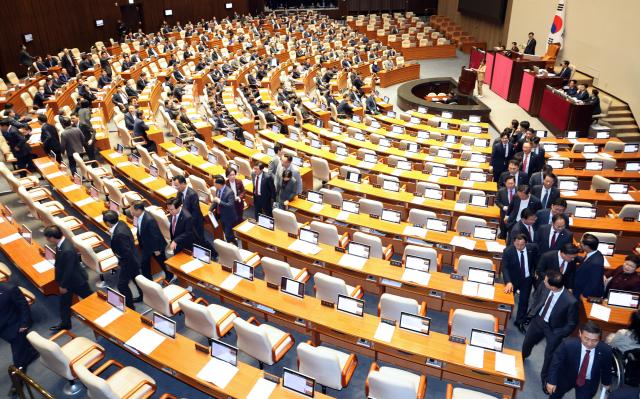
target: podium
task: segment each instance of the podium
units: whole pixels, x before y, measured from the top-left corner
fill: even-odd
[[[477,78],[477,73],[475,70],[462,67],[460,76],[458,82],[458,93],[466,95],[473,95],[474,90]]]
[[[591,123],[594,105],[593,103],[588,103],[578,104],[566,98],[561,94],[556,93],[553,88],[545,87],[543,94],[539,118],[549,129],[553,134],[563,134],[569,131],[578,131],[578,137],[587,137],[589,127]]]
[[[522,78],[524,73],[524,69],[532,69],[536,66],[543,68],[547,65],[545,61],[530,59],[518,53],[511,53],[509,57],[503,53],[496,53],[494,64],[492,69],[491,90],[507,101],[514,103],[518,102],[522,83]]]
[[[538,116],[542,102],[543,94],[546,86],[550,86],[556,88],[562,88],[562,78],[555,76],[539,75],[532,71],[528,71],[523,74],[520,94],[518,102],[519,106],[529,113],[532,116]]]

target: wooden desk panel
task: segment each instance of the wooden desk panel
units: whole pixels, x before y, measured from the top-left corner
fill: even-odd
[[[606,299],[599,305],[612,309],[608,321],[607,321],[591,316],[591,311],[593,304],[589,302],[586,298],[582,297],[582,305],[580,308],[580,314],[581,324],[587,321],[591,321],[600,326],[603,332],[601,337],[606,338],[608,334],[614,333],[621,329],[628,328],[631,321],[631,315],[637,310],[613,306],[609,306]]]
[[[380,71],[378,75],[380,79],[380,87],[387,87],[396,84],[412,80],[418,79],[420,76],[420,65],[416,63],[414,64],[405,64],[404,66],[393,69],[389,71]]]

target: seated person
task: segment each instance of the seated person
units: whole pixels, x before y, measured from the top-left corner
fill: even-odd
[[[637,271],[638,267],[640,267],[640,257],[633,255],[628,255],[625,259],[623,265],[611,271],[605,272],[605,283],[607,296],[610,289],[636,292],[640,292],[640,275]]]
[[[640,349],[640,309],[631,314],[631,320],[629,325],[627,328],[619,330],[617,332],[606,337],[605,342],[613,348],[620,350],[623,353],[629,351],[629,350]]]
[[[567,95],[572,97],[576,95],[577,91],[577,81],[573,79],[571,81],[570,79],[568,86],[564,87],[563,89]]]
[[[599,90],[593,88],[592,92],[592,96],[590,97],[590,101],[593,102],[594,106],[593,110],[592,115],[597,115],[601,114],[601,110],[599,94]]]

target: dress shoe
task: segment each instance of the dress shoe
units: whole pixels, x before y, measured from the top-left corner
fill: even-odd
[[[138,297],[133,298],[133,302],[135,303],[139,303],[143,301],[143,300],[142,296],[138,296]]]
[[[60,324],[49,327],[51,328],[48,329],[53,332],[58,332],[62,330],[67,330],[71,329],[71,326],[67,326]]]

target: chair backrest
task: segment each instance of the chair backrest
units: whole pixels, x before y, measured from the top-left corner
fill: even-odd
[[[87,389],[87,395],[92,399],[120,399],[121,397],[115,393],[107,381],[94,374],[82,365],[75,365],[74,370],[79,380]]]
[[[440,185],[436,183],[426,182],[417,182],[416,187],[416,192],[418,195],[423,196],[427,188],[438,189],[440,189]]]
[[[266,331],[258,326],[256,326],[238,317],[239,318],[234,319],[234,327],[237,334],[237,347],[239,348],[250,356],[260,361],[270,365],[273,364],[272,347],[268,340]]]
[[[497,399],[497,396],[487,394],[469,389],[458,387],[452,388],[452,394],[451,399],[466,399],[470,398],[477,399]]]
[[[456,268],[457,273],[463,276],[468,276],[469,268],[472,267],[490,271],[494,269],[494,265],[490,259],[471,256],[469,255],[461,255],[458,260],[457,269]]]
[[[402,378],[405,374],[399,374],[397,369],[386,367],[381,367],[380,369],[371,371],[368,376],[369,390],[369,396],[375,398],[413,399],[416,399],[418,395],[418,387],[415,382],[407,378]]]
[[[470,201],[471,195],[477,195],[484,196],[485,192],[481,190],[470,189],[466,189],[464,188],[460,190],[457,202],[465,204],[468,204]]]
[[[150,206],[145,209],[151,214],[158,224],[161,232],[166,242],[170,242],[170,222],[168,216],[164,212],[162,208],[155,206]]]
[[[604,147],[604,151],[610,152],[619,151],[623,151],[624,149],[625,144],[624,142],[612,141],[607,141]]]
[[[189,328],[208,338],[218,338],[216,327],[216,321],[205,305],[202,305],[190,300],[182,300],[180,303],[180,307],[185,316],[185,325]]]
[[[419,314],[420,306],[416,300],[412,298],[408,298],[387,293],[383,293],[380,298],[379,306],[380,316],[382,318],[400,322],[400,317],[402,312],[413,314]]]
[[[454,335],[464,337],[470,340],[472,329],[475,328],[493,332],[497,332],[497,321],[496,317],[490,314],[471,311],[464,309],[455,309],[451,317],[451,328],[450,335]]]
[[[409,212],[408,219],[407,221],[412,224],[425,225],[428,218],[435,218],[438,216],[434,212],[416,208],[411,208]]]
[[[328,204],[337,206],[341,207],[343,202],[343,200],[341,192],[335,190],[323,188],[319,190],[323,195],[323,202]]]
[[[198,154],[205,159],[207,159],[208,153],[208,149],[207,145],[204,141],[194,137],[193,142],[194,144],[198,150]]]
[[[382,212],[383,208],[382,202],[376,200],[372,200],[365,198],[360,198],[359,202],[360,206],[360,212],[372,215],[380,216]]]
[[[640,212],[640,205],[632,204],[625,204],[621,209],[619,213],[618,214],[618,218],[634,218],[636,221]]]
[[[318,242],[335,247],[339,245],[339,238],[338,231],[335,225],[322,222],[318,221],[312,221],[310,224],[310,229],[318,233]]]
[[[208,193],[209,191],[209,187],[204,179],[201,178],[192,174],[188,176],[189,182],[192,188],[197,191],[199,190]]]
[[[593,205],[589,202],[581,201],[567,200],[567,207],[565,213],[566,213],[571,215],[575,213],[576,207],[590,207]],[[608,189],[608,184],[607,187]]]
[[[331,175],[329,165],[326,159],[321,158],[313,156],[310,159],[311,166],[313,174],[313,177],[324,182],[331,180],[330,173]]]
[[[170,305],[168,299],[164,293],[160,284],[148,279],[141,274],[135,277],[135,281],[142,291],[144,303],[156,311],[166,316],[172,316]]]
[[[593,158],[593,162],[594,161],[602,162],[602,166],[603,170],[608,170],[615,169],[617,165],[617,162],[615,158],[610,158],[601,156],[597,156]]]
[[[277,209],[273,209],[274,225],[275,229],[284,231],[288,233],[297,235],[299,229],[297,220],[295,214],[292,212],[275,208]]]
[[[591,186],[591,190],[596,190],[601,189],[608,190],[609,186],[614,181],[599,175],[594,175],[592,179]]]
[[[251,176],[252,170],[251,166],[249,162],[246,158],[239,157],[235,157],[233,160],[236,164],[238,167],[238,173],[248,178]]]
[[[598,239],[600,243],[610,243],[615,244],[617,241],[617,235],[613,233],[601,232],[588,231],[583,234],[589,234],[593,235]]]
[[[75,247],[80,253],[82,263],[89,268],[98,273],[101,273],[99,260],[95,253],[91,247],[83,238],[78,236],[73,236],[73,243]]]
[[[265,276],[264,278],[266,282],[278,285],[280,285],[281,277],[285,277],[290,279],[294,279],[290,265],[286,262],[282,261],[272,258],[267,257],[263,257],[261,260],[261,264],[263,268]]]
[[[318,384],[336,389],[342,388],[342,369],[340,366],[339,358],[334,350],[326,348],[320,346],[314,347],[306,343],[300,343],[297,348],[297,353],[299,366],[298,368],[300,373],[310,376],[315,379]]]
[[[455,231],[459,233],[473,234],[475,226],[479,226],[483,227],[487,225],[487,221],[485,219],[467,216],[461,216],[457,219],[455,227]]]
[[[357,243],[368,245],[370,248],[370,257],[379,258],[384,258],[382,247],[382,242],[380,237],[360,232],[355,232],[353,235],[353,241]]]
[[[239,250],[237,246],[219,239],[215,239],[214,242],[214,248],[218,253],[218,262],[223,265],[229,267],[233,267],[235,261],[243,262],[243,259]]]
[[[33,347],[37,350],[44,365],[52,371],[62,377],[68,380],[74,380],[75,378],[70,367],[71,360],[64,353],[58,344],[41,336],[37,331],[30,331],[26,337]]]
[[[404,250],[403,259],[408,255],[415,256],[427,259],[430,261],[429,271],[434,272],[438,270],[438,255],[437,251],[433,248],[415,245],[407,245]]]
[[[337,303],[338,295],[342,295],[349,296],[349,295],[345,281],[339,278],[335,277],[319,272],[314,275],[314,281],[316,289],[316,298],[333,303]]]

